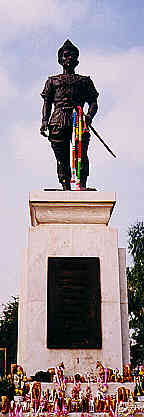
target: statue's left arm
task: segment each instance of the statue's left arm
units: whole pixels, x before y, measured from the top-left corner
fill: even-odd
[[[42,110],[42,124],[40,129],[40,133],[44,136],[46,136],[45,134],[45,130],[46,130],[48,126],[48,122],[51,114],[53,99],[53,86],[52,79],[50,76],[49,78],[46,82],[43,90],[41,94],[41,95],[44,100],[44,102]]]
[[[87,77],[87,82],[86,97],[86,101],[89,105],[88,111],[86,117],[86,121],[87,125],[90,125],[92,121],[92,120],[96,113],[98,109],[97,99],[99,94],[96,89],[90,77]]]

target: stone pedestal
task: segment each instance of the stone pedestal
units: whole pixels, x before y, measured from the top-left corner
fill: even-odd
[[[55,367],[57,363],[63,361],[68,373],[72,374],[77,371],[83,374],[91,368],[95,369],[95,362],[100,359],[106,367],[117,368],[121,369],[124,364],[129,363],[128,320],[127,297],[125,267],[125,249],[118,249],[117,230],[108,226],[115,203],[115,194],[92,191],[44,191],[30,193],[30,209],[32,226],[29,231],[29,239],[28,248],[26,252],[22,270],[19,315],[18,361],[24,368],[29,376],[40,370],[46,370],[51,367]],[[102,349],[48,349],[47,344],[47,297],[48,263],[48,257],[99,257],[100,267],[101,305]]]

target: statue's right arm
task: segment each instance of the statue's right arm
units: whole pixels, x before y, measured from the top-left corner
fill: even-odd
[[[45,86],[41,94],[41,95],[44,100],[44,102],[42,110],[42,124],[40,129],[40,133],[45,136],[45,133],[44,133],[48,126],[49,119],[51,114],[53,99],[53,86],[51,78],[50,78],[46,81]]]

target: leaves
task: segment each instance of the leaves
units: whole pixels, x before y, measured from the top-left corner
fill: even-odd
[[[13,383],[11,382],[13,381],[9,381],[5,378],[2,378],[0,381],[0,399],[2,395],[3,396],[8,396],[10,400],[12,400],[14,395],[15,387]]]
[[[7,303],[7,304],[3,306],[3,310],[0,316],[0,347],[6,347],[7,349],[7,362],[8,372],[10,372],[10,367],[11,363],[16,363],[17,357],[17,347],[18,327],[18,298],[16,297],[12,297],[12,300]]]
[[[144,337],[144,222],[138,222],[129,229],[129,244],[128,246],[129,252],[132,256],[133,260],[133,266],[128,268],[127,269],[128,291],[129,315],[129,325],[132,330],[131,341],[131,360],[134,367],[143,363]]]
[[[129,251],[133,257],[135,263],[136,262],[139,260],[144,262],[144,223],[142,222],[137,222],[135,225],[130,228],[128,233],[129,235],[129,243],[128,247]]]

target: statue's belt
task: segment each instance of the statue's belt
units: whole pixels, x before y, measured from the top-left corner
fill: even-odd
[[[77,104],[68,105],[64,104],[59,104],[61,105],[57,105],[54,107],[54,111],[58,109],[60,109],[64,111],[73,111],[73,109],[78,107],[79,106],[81,105]]]

